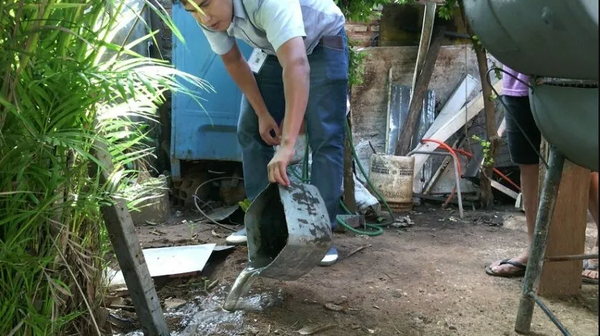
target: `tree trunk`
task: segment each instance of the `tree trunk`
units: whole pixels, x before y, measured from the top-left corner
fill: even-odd
[[[495,107],[492,98],[492,91],[490,81],[486,78],[488,69],[486,53],[484,49],[475,47],[476,55],[481,79],[484,101],[485,123],[487,136],[490,146],[488,154],[484,161],[484,164],[481,170],[480,177],[480,200],[482,208],[486,209],[493,206],[493,194],[490,180],[492,177],[496,154],[500,143],[500,139],[497,133],[497,128],[495,120]],[[487,165],[488,161],[491,164]]]
[[[490,143],[490,148],[480,172],[480,201],[482,208],[486,209],[493,206],[493,194],[490,180],[492,177],[496,154],[500,143],[500,139],[497,133],[497,128],[495,120],[495,106],[492,97],[492,91],[491,82],[488,77],[488,66],[486,52],[484,48],[479,44],[478,40],[472,39],[474,50],[476,55],[482,88],[484,102],[485,122],[487,139]],[[463,3],[459,1],[460,10],[468,33],[471,37],[475,36],[465,17]],[[488,165],[485,163],[491,163]]]

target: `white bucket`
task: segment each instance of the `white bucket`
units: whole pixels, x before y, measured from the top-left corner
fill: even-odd
[[[382,197],[384,197],[391,209],[398,212],[411,210],[413,203],[413,185],[414,157],[407,157],[390,155],[372,154],[370,161],[369,177],[372,183],[378,190]]]

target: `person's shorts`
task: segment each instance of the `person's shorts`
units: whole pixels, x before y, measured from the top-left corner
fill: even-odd
[[[506,106],[506,129],[508,141],[508,146],[511,159],[515,164],[524,165],[539,164],[539,159],[538,154],[541,141],[541,133],[534,120],[530,105],[529,97],[501,96]],[[535,148],[530,144],[532,143],[537,147]]]

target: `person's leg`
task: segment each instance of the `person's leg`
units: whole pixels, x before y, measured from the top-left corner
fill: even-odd
[[[592,172],[590,175],[589,203],[589,210],[592,216],[592,217],[596,224],[597,228],[599,227],[599,185],[599,172]],[[595,247],[598,248],[598,238],[597,236]]]
[[[503,96],[502,98],[507,106],[506,120],[509,151],[513,162],[518,164],[520,169],[521,189],[526,219],[528,238],[528,246],[532,242],[538,204],[538,194],[539,158],[536,153],[541,142],[541,134],[534,121],[527,97],[517,97]],[[486,271],[489,275],[506,277],[523,275],[528,259],[528,247],[519,256],[508,259],[499,260],[486,267]],[[532,148],[523,131],[534,144],[539,144],[537,149]]]
[[[599,176],[597,172],[592,172],[590,175],[589,204],[589,210],[596,224],[597,228],[597,238],[594,246],[591,253],[596,254],[599,252],[598,246],[598,242],[600,233],[599,220],[598,218],[599,214]],[[584,279],[588,279],[592,280],[597,281],[599,277],[598,268],[598,259],[593,259],[584,261],[584,269],[582,275]]]
[[[338,36],[337,41],[333,38],[318,46],[308,58],[311,67],[310,86],[310,94],[305,118],[308,138],[312,153],[311,183],[317,187],[326,205],[333,230],[336,224],[336,217],[339,213],[341,192],[343,176],[343,163],[345,130],[344,125],[347,107],[348,71],[348,57],[345,34],[342,30]],[[336,262],[337,252],[333,248],[328,254],[331,260],[325,264]]]
[[[247,197],[251,202],[268,184],[267,166],[274,154],[274,148],[266,144],[260,136],[258,126],[258,118],[254,110],[244,96],[242,99],[237,131],[238,139],[242,154],[242,161],[244,177],[244,183]],[[261,93],[270,113],[277,123],[282,120],[285,109],[285,102],[283,90],[282,73],[281,67],[275,57],[269,56],[265,62],[259,74],[255,75]],[[246,233],[243,229],[227,237],[228,244],[246,244]]]

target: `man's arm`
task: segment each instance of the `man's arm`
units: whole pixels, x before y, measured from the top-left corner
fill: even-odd
[[[259,119],[263,119],[265,118],[272,119],[257,85],[255,78],[249,66],[240,51],[236,43],[234,43],[233,47],[226,53],[220,56],[230,76],[241,90],[255,111]],[[278,126],[273,124],[276,135],[275,139],[271,136],[270,131],[271,129],[260,130],[262,139],[269,145],[279,145],[278,135],[279,131]]]
[[[255,19],[257,26],[265,31],[268,39],[276,52],[283,71],[282,75],[285,99],[285,115],[282,128],[282,138],[280,147],[267,167],[268,171],[269,181],[278,183],[285,186],[290,184],[286,169],[294,154],[294,148],[304,117],[309,95],[310,68],[303,39],[306,35],[301,7],[299,0],[263,0],[257,9]]]
[[[278,58],[283,70],[283,77],[285,101],[285,117],[282,129],[282,135],[281,146],[294,148],[299,132],[303,122],[309,95],[310,79],[310,68],[306,53],[304,41],[302,37],[295,37],[285,42],[277,51]]]
[[[283,122],[281,147],[293,148],[297,139],[299,131],[303,122],[309,94],[310,68],[306,53],[306,47],[303,39],[306,35],[304,27],[303,16],[299,0],[263,0],[256,13],[255,20],[257,26],[264,30],[269,41],[273,46],[283,70],[283,77],[285,100],[285,117]]]

